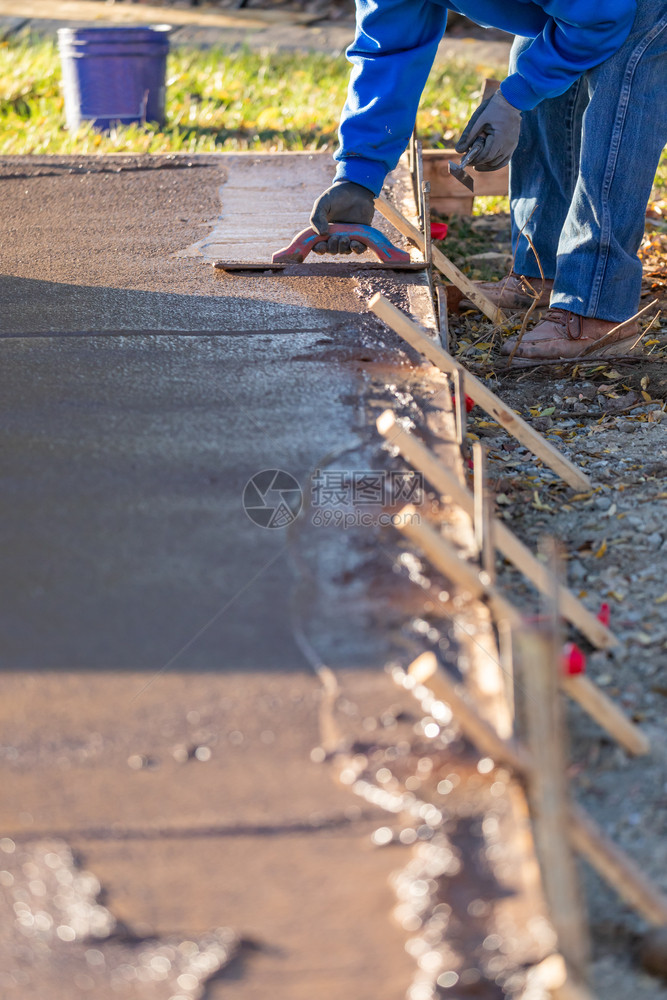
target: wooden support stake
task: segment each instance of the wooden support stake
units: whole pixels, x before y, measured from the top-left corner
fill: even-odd
[[[583,808],[576,804],[570,804],[567,834],[574,848],[624,900],[654,926],[667,926],[667,898],[643,874],[634,861],[613,843]],[[482,753],[512,768],[520,778],[530,777],[534,760],[522,744],[502,739],[491,725],[481,718],[474,708],[459,695],[465,706],[463,713],[459,715],[460,704],[449,701],[449,688],[453,682],[445,676],[445,683],[440,683],[444,672],[437,662],[435,655],[427,652],[418,657],[409,668],[410,675],[433,692],[435,696],[449,704],[463,731]]]
[[[568,966],[572,967],[579,979],[585,980],[590,948],[587,925],[583,909],[576,868],[569,841],[569,798],[566,776],[567,761],[561,699],[558,692],[560,668],[559,659],[559,636],[522,630],[514,636],[519,650],[522,684],[525,695],[525,708],[530,756],[532,761],[528,786],[535,839],[545,893],[561,951]]]
[[[464,392],[468,395],[514,437],[547,465],[572,487],[579,490],[588,490],[592,486],[587,476],[500,399],[483,383],[464,369]],[[448,375],[452,375],[458,366],[456,361],[429,338],[420,327],[378,292],[369,302],[369,309],[412,346]]]
[[[553,953],[528,971],[527,982],[530,988],[539,987],[544,991],[549,991],[556,1000],[594,1000],[594,996],[587,986],[569,977],[566,962],[561,954]]]
[[[472,518],[474,513],[473,498],[453,473],[446,469],[432,452],[415,436],[400,424],[391,410],[385,410],[376,422],[377,429],[387,442],[398,449],[403,458],[411,464],[433,485],[439,494],[449,496]],[[509,530],[503,521],[493,518],[492,525],[495,546],[542,594],[550,594],[552,587],[547,567]],[[616,638],[566,587],[560,586],[558,593],[559,604],[563,617],[570,622],[598,648],[609,648],[617,644]]]
[[[649,753],[650,745],[646,736],[625,714],[613,701],[609,698],[584,674],[570,676],[564,675],[561,682],[563,689],[574,700],[606,731],[613,734],[614,738],[629,752],[636,755],[644,755]]]
[[[484,446],[479,442],[474,442],[473,446],[474,508],[474,529],[477,545],[480,552],[482,569],[486,572],[491,583],[495,582],[495,546],[493,536],[494,521],[491,511],[491,497],[488,490],[486,475],[486,456]]]
[[[463,291],[468,299],[475,303],[482,312],[497,325],[502,325],[506,319],[504,313],[464,274],[437,248],[433,246],[432,253],[432,262],[449,280]],[[424,235],[415,227],[383,196],[379,196],[375,203],[377,210],[417,247],[424,253],[425,249],[425,242]]]
[[[517,608],[489,583],[485,573],[481,573],[461,556],[430,524],[422,521],[416,508],[408,504],[399,512],[395,526],[413,542],[433,565],[450,580],[469,593],[472,598],[486,597],[498,621],[506,621],[511,627],[520,628],[524,626],[523,618]],[[610,699],[585,677],[566,678],[559,669],[560,682],[565,691],[615,739],[633,753],[647,753],[649,746],[646,738]],[[551,575],[553,585],[558,586]]]
[[[438,284],[435,289],[437,308],[438,321],[441,344],[444,350],[449,352],[450,348],[448,312],[447,299],[444,285]]]
[[[487,597],[497,619],[506,619],[513,625],[517,627],[522,624],[522,618],[518,610],[480,575],[480,571],[459,555],[456,549],[451,545],[427,522],[423,522],[416,508],[411,505],[405,505],[395,518],[395,526],[415,544],[432,564],[439,571],[473,598]]]
[[[439,666],[435,655],[430,652],[425,652],[415,659],[408,668],[409,675],[432,691],[436,698],[448,704],[462,731],[479,750],[496,761],[510,767],[520,775],[529,769],[529,758],[523,748],[501,738],[493,727],[479,716],[476,711],[458,691],[455,682],[447,672]]]
[[[465,403],[464,376],[460,367],[456,366],[452,373],[452,378],[454,395],[456,426],[456,434],[457,444],[462,448],[466,438],[467,422]]]
[[[592,818],[580,807],[575,804],[572,808],[572,817],[573,821],[570,825],[569,834],[574,847],[589,863],[617,892],[622,899],[640,913],[653,926],[667,926],[667,899],[642,872],[633,860],[614,844],[603,832]]]
[[[424,234],[424,257],[426,264],[430,267],[432,263],[432,248],[431,225],[430,196],[431,185],[429,181],[422,181],[423,228]],[[422,163],[422,177],[423,175],[423,161]]]

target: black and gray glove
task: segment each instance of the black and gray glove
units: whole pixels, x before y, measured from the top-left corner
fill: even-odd
[[[318,198],[314,204],[310,220],[311,225],[318,234],[327,237],[329,222],[371,225],[375,210],[375,197],[369,189],[350,181],[337,181]],[[364,245],[346,235],[332,235],[322,241],[315,244],[312,249],[316,254],[339,254],[362,253],[367,249]]]
[[[480,171],[491,171],[499,169],[508,163],[518,143],[521,123],[521,112],[506,100],[499,89],[474,112],[455,148],[457,152],[464,153],[471,147],[476,138],[484,136],[484,145],[468,162]]]

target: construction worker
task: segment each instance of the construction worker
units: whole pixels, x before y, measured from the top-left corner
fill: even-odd
[[[667,0],[409,0],[357,0],[357,32],[347,56],[354,66],[340,126],[336,181],[315,203],[310,224],[325,238],[328,222],[372,223],[375,197],[409,141],[418,103],[446,23],[447,7],[487,26],[494,26],[516,34],[508,73],[497,92],[474,112],[455,148],[464,153],[480,135],[484,145],[471,161],[478,170],[496,170],[509,162],[513,243],[516,249],[514,271],[502,281],[480,286],[501,308],[525,310],[539,293],[539,305],[552,307],[524,337],[515,356],[535,359],[574,358],[586,350],[611,352],[625,354],[636,335],[642,270],[637,254],[644,231],[644,218],[660,155],[667,140]],[[364,250],[344,237],[331,236],[317,245],[318,252],[345,253]],[[546,278],[543,284],[536,259],[522,231],[529,235]],[[516,343],[510,338],[502,349],[509,354]]]

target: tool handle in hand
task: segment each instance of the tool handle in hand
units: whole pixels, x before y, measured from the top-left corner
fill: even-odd
[[[348,235],[351,240],[356,240],[374,252],[379,260],[388,264],[404,264],[410,262],[410,254],[396,247],[383,233],[373,227],[360,224],[329,223],[327,235],[320,235],[310,228],[304,230],[295,237],[289,246],[273,254],[272,262],[289,262],[302,263],[315,245],[326,241],[329,235]]]
[[[483,148],[485,140],[485,135],[480,135],[475,140],[470,148],[461,159],[459,166],[462,168],[466,167],[472,158],[474,156]]]

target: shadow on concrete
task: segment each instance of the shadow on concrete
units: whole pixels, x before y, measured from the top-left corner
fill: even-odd
[[[252,278],[218,273],[212,283],[206,265],[200,264],[201,270],[206,272],[209,294],[174,293],[166,290],[151,291],[104,284],[97,285],[0,275],[0,337],[17,337],[48,334],[69,335],[105,333],[137,333],[141,335],[171,331],[190,335],[202,332],[241,336],[252,333],[270,334],[310,332],[344,334],[358,332],[359,314],[339,308],[335,297],[322,295],[321,306],[303,307],[303,291],[306,281],[310,290],[319,277],[311,268],[300,275],[285,275],[272,280],[272,297],[265,297],[267,291],[262,285],[262,275]],[[331,277],[331,265],[315,264],[315,268],[323,268],[321,278]],[[338,275],[343,280],[349,280],[349,271],[339,266]],[[163,267],[166,273],[175,264],[160,261],[156,267]]]
[[[349,404],[359,396],[361,362],[350,348],[359,335],[359,316],[331,309],[313,310],[258,298],[179,295],[1,277],[0,408],[2,460],[0,502],[0,629],[3,635],[2,669],[250,670],[305,668],[290,631],[285,529],[265,529],[252,522],[243,507],[243,490],[250,477],[265,469],[283,469],[304,485],[322,456],[358,441],[357,410]],[[344,363],[332,364],[332,332]]]

